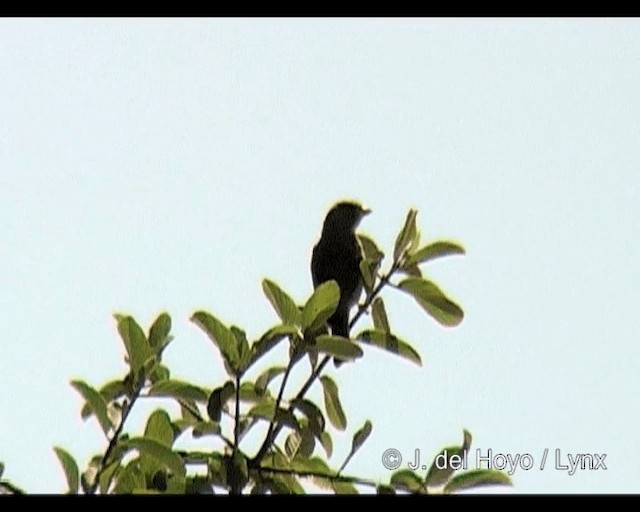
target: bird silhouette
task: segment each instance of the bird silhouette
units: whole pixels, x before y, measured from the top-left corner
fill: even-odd
[[[335,204],[329,211],[324,221],[321,237],[313,250],[311,262],[311,271],[314,288],[329,280],[335,280],[340,288],[340,299],[336,310],[327,322],[333,335],[349,337],[349,316],[351,308],[357,303],[362,291],[362,279],[360,269],[360,263],[362,259],[362,251],[355,235],[355,231],[363,217],[371,212],[358,203],[351,201],[343,201]],[[333,359],[337,368],[342,363],[339,359]]]

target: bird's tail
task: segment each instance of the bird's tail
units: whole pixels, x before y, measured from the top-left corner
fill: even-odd
[[[331,323],[331,329],[332,335],[346,337],[344,338],[349,338],[348,317],[336,319]],[[345,361],[338,358],[334,358],[334,365],[337,369]]]

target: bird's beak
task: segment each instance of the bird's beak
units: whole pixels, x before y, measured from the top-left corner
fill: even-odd
[[[362,207],[362,211],[361,216],[363,217],[371,213],[372,211],[371,209]]]

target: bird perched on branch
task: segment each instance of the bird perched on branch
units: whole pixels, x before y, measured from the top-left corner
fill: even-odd
[[[314,288],[329,280],[335,280],[340,288],[340,299],[336,310],[327,322],[333,335],[349,337],[349,316],[351,308],[357,303],[362,291],[362,279],[360,269],[360,263],[362,259],[362,251],[355,234],[356,229],[363,217],[371,212],[355,201],[343,201],[335,204],[329,211],[324,221],[321,237],[313,250],[311,264],[311,271]],[[339,366],[341,361],[334,359],[335,366]]]

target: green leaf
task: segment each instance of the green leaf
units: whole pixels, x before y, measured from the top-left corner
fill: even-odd
[[[270,468],[285,469],[291,469],[290,463],[284,455],[279,451],[267,453],[260,463],[260,467],[266,469]]]
[[[308,399],[295,399],[291,401],[291,405],[302,412],[308,420],[308,424],[311,431],[316,437],[320,437],[325,428],[325,419],[319,407]]]
[[[293,366],[305,355],[308,347],[314,349],[313,344],[315,340],[311,337],[305,344],[305,340],[297,335],[295,335],[290,337],[289,352],[289,357]]]
[[[262,335],[262,337],[251,346],[250,355],[243,369],[246,372],[258,359],[271,350],[282,340],[290,336],[296,336],[299,332],[298,327],[290,325],[282,324],[272,328]]]
[[[63,468],[69,489],[68,494],[77,494],[79,487],[79,471],[78,466],[74,458],[65,450],[59,447],[54,447],[54,450]],[[0,475],[1,477],[1,470]]]
[[[116,399],[126,394],[126,389],[123,380],[114,380],[108,382],[100,388],[99,392],[104,398],[108,402],[112,400]]]
[[[329,420],[334,427],[339,430],[344,431],[347,425],[347,421],[339,399],[338,389],[334,381],[329,376],[321,376],[320,380],[323,388],[325,407]]]
[[[449,446],[440,451],[433,462],[425,477],[425,483],[427,486],[434,487],[440,486],[446,483],[454,472],[460,467],[460,462],[466,455],[470,447],[472,439],[471,435],[467,430],[463,430],[463,442],[462,446]]]
[[[409,257],[406,263],[408,265],[419,264],[438,258],[451,255],[461,254],[465,254],[465,249],[460,245],[454,242],[448,241],[437,241],[421,248]]]
[[[126,389],[123,380],[114,380],[108,382],[100,388],[99,393],[104,399],[106,403],[108,403],[126,394]],[[85,420],[94,413],[88,403],[85,403],[81,411],[81,418]]]
[[[333,491],[333,484],[334,480],[329,476],[312,476],[308,477],[313,484],[318,487],[325,490]]]
[[[211,420],[215,422],[220,422],[222,410],[226,404],[235,394],[235,385],[233,381],[229,380],[224,385],[213,390],[209,397],[207,405],[207,412]]]
[[[274,282],[268,279],[264,279],[262,283],[263,292],[264,292],[267,298],[284,324],[296,325],[296,326],[300,324],[300,311],[293,299]]]
[[[168,478],[167,483],[166,491],[163,491],[167,494],[174,495],[182,495],[186,493],[186,477],[172,475]]]
[[[124,446],[130,449],[135,449],[141,453],[149,456],[153,458],[175,474],[180,476],[184,476],[186,471],[181,457],[169,448],[154,440],[143,437],[136,437],[122,442]]]
[[[247,416],[254,417],[270,421],[274,418],[275,404],[275,400],[271,397],[267,397],[256,404],[247,412]]]
[[[274,420],[275,402],[273,398],[269,397],[254,406],[247,412],[247,416],[263,419],[269,421]],[[280,408],[275,416],[276,423],[281,423],[295,430],[300,430],[300,426],[295,416],[292,412],[282,408]]]
[[[248,342],[245,331],[237,327],[232,325],[230,329],[237,341],[238,350],[240,362],[241,374],[244,370],[243,367],[249,359],[250,355],[250,351]]]
[[[208,435],[212,435],[216,436],[221,433],[221,429],[219,423],[211,421],[202,421],[204,422],[199,422],[193,425],[192,433],[194,438],[199,438]]]
[[[315,348],[316,348],[318,352],[334,356],[342,360],[351,360],[362,357],[363,353],[361,348],[356,344],[352,342],[347,338],[341,336],[327,335],[321,335],[316,338]]]
[[[87,469],[81,474],[80,479],[80,484],[84,493],[87,494],[89,487],[91,487],[95,481],[98,471],[101,466],[102,462],[102,456],[96,455],[92,457],[87,465]]]
[[[202,416],[196,402],[189,400],[180,400],[179,402],[181,414],[181,419],[177,419],[173,421],[174,429],[177,438],[178,433],[182,433],[192,426],[201,421],[206,421],[204,417]]]
[[[285,452],[291,460],[296,454],[302,442],[302,437],[300,433],[296,431],[292,431],[287,437],[285,441]]]
[[[324,430],[319,437],[320,444],[321,444],[328,458],[332,457],[333,447],[332,438],[328,432]]]
[[[120,403],[116,402],[112,402],[107,404],[107,413],[109,417],[111,424],[115,426],[116,425],[120,424],[122,417],[122,407]]]
[[[281,424],[286,426],[294,430],[300,430],[300,425],[297,419],[294,414],[290,411],[286,409],[280,408],[277,412],[275,418],[276,424]]]
[[[411,492],[419,492],[422,487],[422,479],[415,473],[408,469],[402,469],[393,473],[390,480],[390,484],[397,489],[407,490]]]
[[[315,446],[315,440],[311,431],[307,428],[302,428],[298,431],[294,431],[290,433],[285,442],[285,451],[288,457],[293,461],[294,457],[299,458],[308,459],[313,453]]]
[[[451,479],[444,488],[444,493],[451,493],[462,490],[486,486],[501,485],[511,486],[512,482],[508,475],[501,471],[490,469],[477,469],[458,474]]]
[[[210,458],[216,458],[220,460],[222,456],[216,452],[192,451],[181,453],[183,458],[187,464],[197,464],[208,463]]]
[[[164,410],[158,409],[149,416],[145,430],[145,438],[155,441],[168,448],[172,447],[174,440],[174,429],[168,414]],[[140,467],[147,477],[151,477],[157,473],[162,471],[162,466],[158,460],[146,453],[141,453],[140,458]]]
[[[266,370],[261,374],[258,377],[255,382],[255,389],[257,393],[262,394],[265,392],[269,384],[273,379],[282,374],[287,370],[284,366],[275,366],[277,367],[272,367]]]
[[[168,314],[163,312],[156,318],[149,331],[149,346],[157,352],[162,349],[168,344],[170,336],[169,335],[171,327],[171,318]]]
[[[107,405],[103,397],[93,388],[83,381],[75,380],[70,383],[81,395],[89,405],[98,420],[105,435],[113,428],[107,410]]]
[[[377,262],[381,261],[385,254],[381,251],[373,240],[365,235],[358,233],[356,236],[361,246],[364,258],[366,260]]]
[[[307,472],[321,474],[331,476],[335,473],[329,468],[326,462],[319,457],[307,458],[298,455],[291,460],[291,465],[294,470],[301,472]]]
[[[355,494],[359,494],[358,490],[351,482],[341,481],[333,481],[332,485],[333,491],[334,489],[335,494],[348,494],[350,495]]]
[[[386,485],[381,484],[376,487],[376,493],[380,495],[391,494],[396,494],[394,488]]]
[[[240,362],[238,348],[238,343],[232,331],[216,318],[207,312],[199,311],[193,314],[191,320],[203,330],[218,348],[223,358],[234,371],[238,371]]]
[[[123,341],[127,351],[129,364],[135,376],[137,377],[148,358],[152,356],[151,349],[143,331],[134,319],[130,316],[123,316],[117,315],[118,326],[118,330]]]
[[[256,384],[250,381],[245,381],[241,383],[239,395],[241,401],[246,402],[257,402],[261,400],[266,396],[272,396],[269,392],[258,389]]]
[[[366,420],[364,425],[354,434],[352,441],[352,446],[351,450],[345,459],[338,472],[341,473],[354,455],[366,440],[369,436],[372,430],[372,425],[370,421]]]
[[[212,482],[210,478],[206,476],[202,475],[193,475],[187,477],[185,481],[185,489],[183,494],[189,495],[212,494],[211,488]]]
[[[114,492],[116,494],[130,494],[135,490],[145,489],[146,485],[145,476],[140,466],[139,460],[132,460],[129,464],[120,471],[115,485]]]
[[[183,381],[175,380],[163,380],[152,385],[148,392],[148,396],[155,396],[170,397],[179,400],[191,400],[196,402],[207,403],[209,393],[205,390]]]
[[[407,255],[409,256],[414,253],[417,249],[420,243],[420,240],[421,236],[420,231],[416,229],[416,231],[413,237],[412,238],[407,251]]]
[[[170,379],[170,372],[169,368],[161,364],[157,364],[153,370],[149,375],[150,381],[154,384],[158,382]]]
[[[399,262],[402,256],[416,238],[417,236],[417,232],[416,221],[417,211],[411,208],[408,213],[403,227],[396,239],[394,250],[394,261]]]
[[[390,327],[384,303],[381,297],[376,297],[372,304],[372,315],[374,326],[375,328],[383,331],[386,333],[390,333]]]
[[[375,273],[374,268],[376,267],[367,260],[362,259],[359,265],[360,271],[362,278],[364,287],[367,292],[370,292],[373,288],[375,280]]]
[[[360,269],[363,279],[364,286],[367,292],[370,292],[373,288],[378,270],[379,270],[384,254],[377,246],[373,240],[362,234],[356,234],[357,237],[361,246],[363,255],[363,259],[360,263]]]
[[[302,428],[299,432],[301,436],[302,441],[297,453],[297,456],[307,459],[313,454],[315,447],[315,439],[314,435],[309,428]]]
[[[101,494],[106,494],[109,490],[110,485],[114,478],[117,478],[118,471],[121,467],[121,460],[117,459],[105,468],[101,473],[99,479],[99,488]]]
[[[314,332],[323,327],[335,311],[338,305],[340,297],[340,290],[336,280],[330,280],[319,285],[304,306],[302,312],[302,327],[304,331],[309,331]]]
[[[174,433],[170,418],[166,411],[157,408],[149,417],[145,431],[145,437],[156,441],[161,444],[169,448],[173,445],[174,439]]]
[[[415,363],[421,366],[422,362],[420,356],[417,351],[408,344],[394,335],[377,329],[364,330],[356,336],[357,340],[363,343],[383,349]]]
[[[457,326],[462,321],[464,314],[461,308],[450,299],[432,282],[425,279],[410,277],[399,283],[398,287],[413,296],[416,301],[436,320],[441,324],[445,326]]]
[[[366,420],[364,425],[354,435],[352,441],[351,455],[355,454],[358,450],[364,443],[371,433],[372,429],[372,423],[368,420]]]
[[[398,269],[403,272],[407,275],[413,277],[421,278],[422,277],[422,273],[418,265],[414,264],[409,264],[405,263]]]
[[[296,478],[292,475],[284,474],[273,475],[268,484],[271,489],[273,494],[294,494],[299,495],[305,494],[305,490],[298,482]]]

